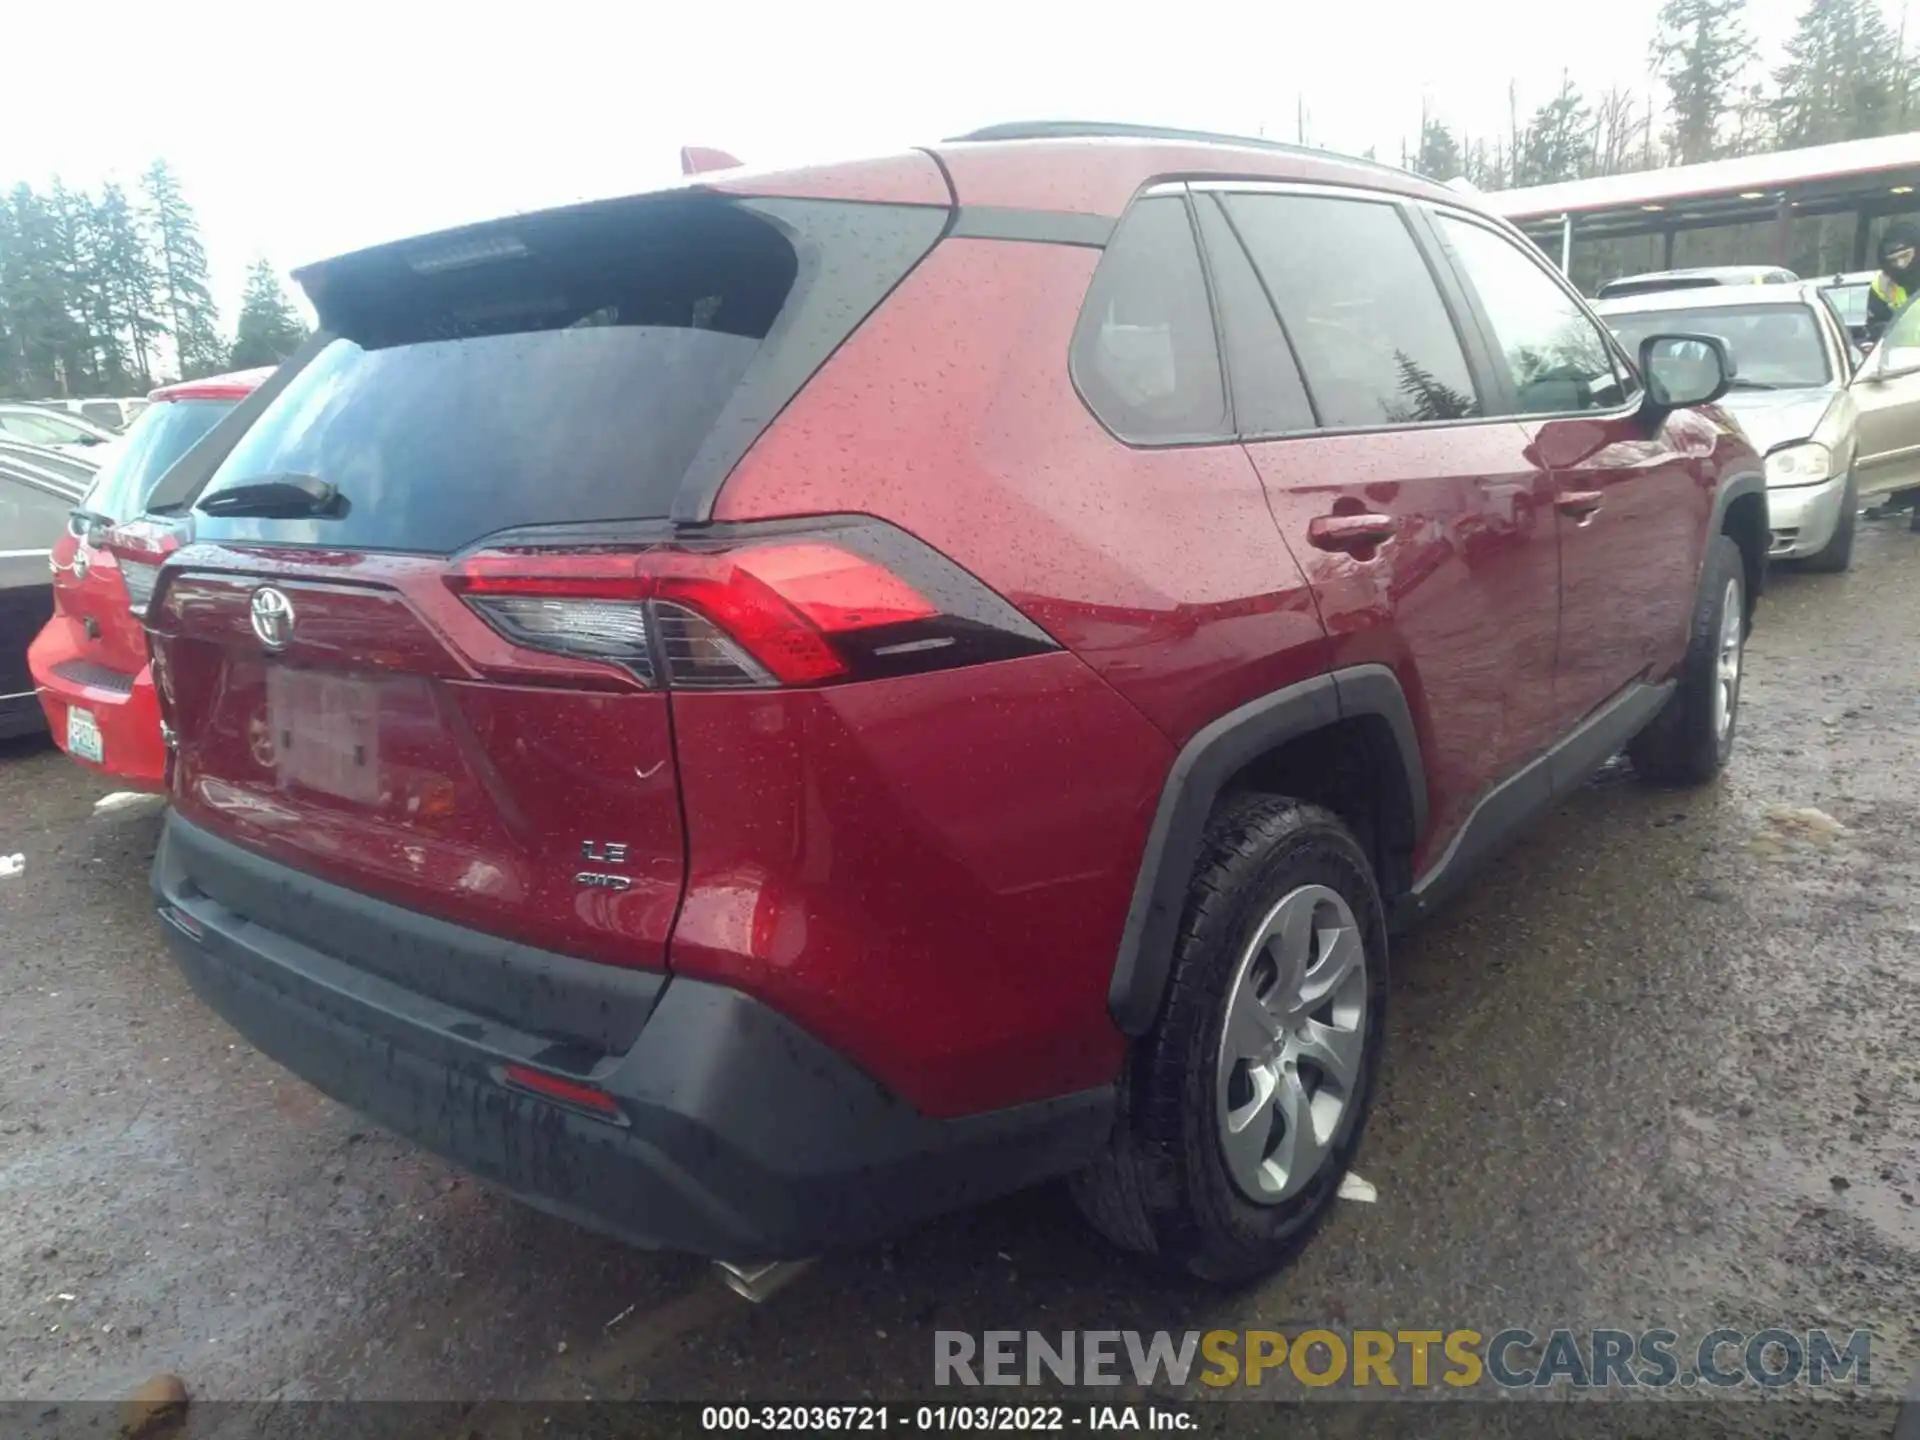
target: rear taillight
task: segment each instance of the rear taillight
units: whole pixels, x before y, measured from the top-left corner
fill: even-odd
[[[129,599],[129,608],[136,617],[143,618],[151,600],[161,567],[167,555],[181,547],[181,536],[174,528],[155,521],[135,520],[115,527],[106,533],[105,547],[115,556]]]
[[[502,636],[524,648],[617,664],[644,683],[683,689],[729,689],[808,685],[909,674],[1056,649],[1048,637],[997,594],[932,550],[880,521],[858,520],[715,531],[653,544],[583,548],[497,543],[460,561],[447,583]]]

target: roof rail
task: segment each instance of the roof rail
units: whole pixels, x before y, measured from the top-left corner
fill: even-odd
[[[1206,144],[1224,144],[1306,156],[1329,157],[1402,176],[1413,174],[1390,164],[1304,145],[1233,134],[1120,122],[1037,121],[996,124],[946,139],[943,143],[989,142],[1040,139],[1111,138],[1182,141]]]

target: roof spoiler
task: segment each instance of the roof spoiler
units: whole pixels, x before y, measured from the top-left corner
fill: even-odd
[[[680,151],[681,173],[685,176],[712,171],[741,168],[743,162],[727,152],[716,148],[696,146],[683,146]]]

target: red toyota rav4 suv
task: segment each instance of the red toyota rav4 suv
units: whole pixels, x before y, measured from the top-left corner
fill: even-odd
[[[1007,129],[888,158],[777,174],[711,175],[664,192],[517,217],[348,255],[302,272],[323,332],[248,403],[264,410],[227,453],[179,466],[155,503],[194,509],[195,543],[167,559],[149,615],[159,687],[178,740],[155,891],[192,985],[249,1039],[319,1087],[539,1205],[638,1242],[748,1262],[805,1256],[1050,1176],[1071,1175],[1090,1218],[1119,1244],[1223,1280],[1274,1266],[1324,1213],[1360,1138],[1382,1044],[1390,923],[1414,916],[1622,746],[1660,781],[1705,781],[1731,751],[1743,644],[1768,537],[1760,461],[1709,403],[1726,385],[1723,351],[1655,336],[1630,358],[1524,239],[1453,194],[1392,170],[1252,141],[1042,125]]]
[[[157,389],[131,429],[117,441],[52,554],[55,612],[29,647],[28,662],[53,736],[72,759],[141,790],[163,789],[166,756],[141,619],[162,554],[176,541],[167,528],[141,525],[139,519],[150,491],[166,471],[258,385],[271,370],[258,370],[188,381]],[[117,556],[114,546],[139,546],[149,553]],[[132,527],[115,534],[124,521]]]

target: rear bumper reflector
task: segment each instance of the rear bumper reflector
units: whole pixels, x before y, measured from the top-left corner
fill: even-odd
[[[530,1093],[601,1120],[624,1126],[628,1123],[626,1115],[614,1097],[599,1088],[517,1064],[507,1064],[492,1071],[498,1084]]]

